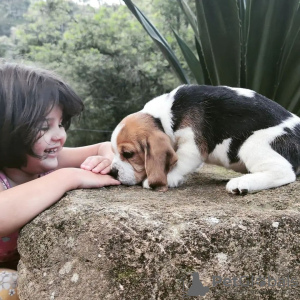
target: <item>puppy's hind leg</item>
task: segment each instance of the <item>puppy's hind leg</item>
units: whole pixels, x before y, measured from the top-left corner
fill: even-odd
[[[226,184],[226,189],[229,193],[238,194],[244,194],[265,189],[268,189],[284,185],[292,182],[296,180],[296,176],[291,164],[282,156],[275,151],[267,142],[260,143],[249,141],[242,146],[239,154],[240,158],[245,164],[246,168],[252,173],[236,178],[232,179]]]
[[[230,193],[235,194],[246,194],[249,192],[260,191],[258,190],[268,189],[284,185],[295,181],[296,177],[294,172],[288,169],[281,168],[277,170],[257,172],[250,174],[244,175],[240,177],[232,179],[228,182],[226,186],[226,190]]]

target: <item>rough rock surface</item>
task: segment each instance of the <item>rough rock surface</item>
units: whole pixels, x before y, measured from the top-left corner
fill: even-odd
[[[103,188],[96,190],[79,190],[68,192],[62,200],[44,212],[23,228],[19,241],[19,249],[21,256],[19,267],[19,291],[21,300],[62,299],[73,299],[87,300],[94,299],[128,299],[132,300],[173,299],[300,299],[300,181],[279,188],[244,196],[227,195],[225,185],[229,179],[238,175],[218,167],[210,167],[203,168],[200,174],[195,174],[181,187],[162,193],[143,189],[139,186],[129,187],[124,186]],[[197,272],[203,285],[208,286],[209,290],[203,298],[197,289],[200,285],[194,281],[191,289],[193,272]],[[217,280],[223,280],[222,284],[213,286],[214,275]],[[192,290],[196,291],[197,298],[190,295]]]

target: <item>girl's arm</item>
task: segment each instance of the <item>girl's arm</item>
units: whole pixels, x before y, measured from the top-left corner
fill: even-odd
[[[45,176],[3,191],[0,190],[0,195],[1,199],[0,204],[0,237],[6,236],[19,229],[44,210],[60,199],[67,191],[78,188],[97,188],[108,185],[116,185],[120,184],[118,181],[107,175],[100,175],[92,172],[77,168],[66,168],[57,170]]]

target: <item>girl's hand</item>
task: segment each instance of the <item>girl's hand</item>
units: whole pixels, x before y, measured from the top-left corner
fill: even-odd
[[[118,185],[122,184],[119,181],[108,175],[95,174],[95,173],[89,171],[77,169],[78,171],[78,177],[79,183],[76,188],[99,188],[105,186],[114,185]]]
[[[106,174],[110,172],[111,166],[111,160],[106,157],[98,155],[96,156],[91,156],[85,159],[85,161],[81,164],[80,168],[88,171],[92,171],[94,173]]]

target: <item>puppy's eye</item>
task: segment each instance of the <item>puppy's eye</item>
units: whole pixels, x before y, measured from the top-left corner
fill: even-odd
[[[134,153],[135,152],[123,152],[123,154],[124,158],[128,159],[133,157]]]

